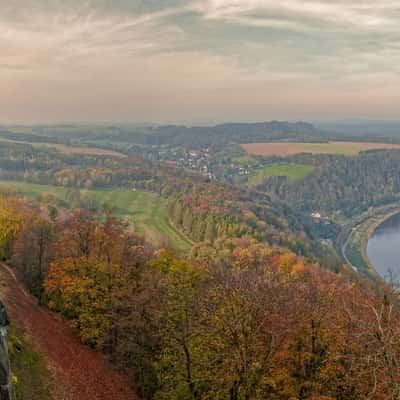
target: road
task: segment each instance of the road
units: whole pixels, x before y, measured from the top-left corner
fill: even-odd
[[[29,341],[33,345],[34,349],[44,354],[55,382],[52,395],[54,400],[132,400],[136,398],[133,391],[130,387],[128,377],[113,370],[105,358],[100,353],[81,344],[74,329],[61,320],[59,316],[37,305],[36,299],[25,291],[23,287],[17,280],[11,269],[6,264],[0,264],[0,295],[6,306],[11,320],[24,331]]]
[[[400,212],[400,203],[396,202],[380,207],[374,209],[373,212],[368,211],[358,216],[351,219],[343,226],[341,231],[337,237],[335,242],[335,246],[337,250],[342,256],[343,260],[349,265],[356,271],[359,269],[353,265],[348,258],[346,254],[346,249],[355,231],[361,225],[366,221],[377,216],[382,215],[386,218],[391,216]]]
[[[348,235],[346,241],[341,248],[341,252],[344,259],[348,265],[352,267],[354,271],[358,272],[358,268],[351,263],[346,254],[346,249],[349,243],[356,228],[353,228]]]

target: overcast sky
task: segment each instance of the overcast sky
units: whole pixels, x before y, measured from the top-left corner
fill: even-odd
[[[91,0],[0,0],[0,123],[10,123],[94,121],[203,123],[226,121],[244,121],[278,119],[399,118],[400,93],[400,2],[396,0],[323,0]]]

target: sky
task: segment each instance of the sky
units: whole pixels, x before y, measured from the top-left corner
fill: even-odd
[[[0,123],[116,122],[205,124],[230,121],[303,120],[326,120],[351,118],[398,119],[400,95],[400,2],[396,0],[320,0],[0,0]]]

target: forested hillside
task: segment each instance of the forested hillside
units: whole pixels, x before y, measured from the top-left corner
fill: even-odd
[[[111,155],[62,153],[55,150],[22,143],[5,143],[0,148],[0,180],[34,183],[53,189],[54,193],[36,197],[32,203],[11,192],[2,193],[0,199],[0,254],[43,307],[48,307],[73,324],[82,343],[103,353],[114,367],[128,375],[140,398],[151,400],[228,399],[232,400],[343,399],[394,399],[400,392],[400,345],[399,341],[400,303],[397,289],[378,281],[370,282],[341,262],[331,243],[317,240],[319,231],[327,229],[333,240],[341,228],[332,223],[308,225],[310,214],[315,211],[331,214],[339,211],[345,216],[357,215],[370,207],[393,202],[400,197],[400,151],[371,151],[355,156],[301,154],[293,156],[251,159],[264,172],[269,165],[307,166],[308,172],[297,179],[280,176],[263,176],[257,186],[235,185],[170,164],[139,157],[115,157]],[[165,242],[146,241],[128,220],[117,218],[112,205],[102,205],[89,191],[115,191],[122,188],[128,193],[143,193],[163,200],[167,220],[192,248],[184,254],[168,249]],[[59,192],[67,193],[63,198],[55,196]]]
[[[295,209],[307,212],[322,210],[328,213],[339,211],[349,216],[357,215],[371,207],[384,205],[398,200],[400,196],[400,151],[371,151],[363,153],[357,157],[347,157],[333,156],[328,158],[311,174],[301,181],[294,182],[283,178],[271,178],[263,184],[259,185],[258,189],[267,191],[284,201]]]
[[[352,272],[344,267],[339,274],[334,274],[309,263],[289,251],[266,246],[247,236],[240,239],[221,239],[212,244],[197,245],[185,260],[169,250],[154,251],[138,236],[130,231],[106,209],[102,215],[78,209],[66,219],[58,221],[40,213],[30,204],[11,197],[2,196],[0,206],[0,247],[3,259],[10,261],[18,276],[37,297],[42,304],[60,313],[75,325],[83,342],[104,352],[115,366],[127,371],[142,399],[277,399],[341,399],[396,398],[399,390],[400,366],[399,334],[400,314],[398,293],[385,286],[372,288],[371,284],[360,279],[355,281]]]

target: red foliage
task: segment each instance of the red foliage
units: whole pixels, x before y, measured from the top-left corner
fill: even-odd
[[[128,379],[125,375],[114,370],[102,354],[87,347],[80,343],[76,332],[56,315],[45,309],[38,306],[36,300],[25,292],[22,286],[16,281],[8,267],[2,265],[0,271],[0,277],[3,283],[1,293],[2,297],[8,308],[11,319],[18,327],[23,329],[38,350],[46,355],[55,377],[54,395],[56,399],[71,400],[132,400],[136,397]]]

